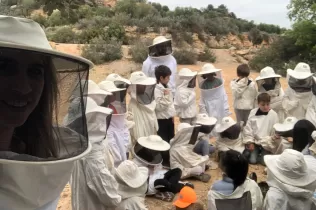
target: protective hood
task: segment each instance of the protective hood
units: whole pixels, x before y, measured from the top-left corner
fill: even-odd
[[[178,126],[178,131],[175,135],[175,136],[170,142],[171,149],[172,148],[179,147],[181,146],[194,145],[197,140],[201,125],[197,125],[191,126],[190,124],[186,123],[180,123]]]
[[[311,91],[311,90],[313,83],[313,78],[311,77],[309,77],[305,79],[297,79],[293,77],[289,76],[288,77],[288,84],[295,92],[302,93]]]
[[[272,78],[268,78],[260,80],[257,80],[258,92],[262,93],[265,92],[273,91],[278,90],[281,88],[280,79],[279,77],[276,77]]]
[[[169,39],[167,39],[163,36],[158,36],[153,40],[153,44],[150,46],[149,47],[149,56],[154,57],[160,57],[167,56],[173,53],[172,46],[172,41]]]
[[[197,78],[198,79],[198,83],[201,90],[207,91],[218,88],[222,86],[223,86],[224,81],[222,77],[222,73],[221,71],[217,71],[212,73],[206,74],[199,74]],[[209,80],[208,78],[212,77],[210,76],[213,75],[213,80]]]

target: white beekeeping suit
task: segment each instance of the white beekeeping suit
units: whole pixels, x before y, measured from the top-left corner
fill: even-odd
[[[149,46],[149,53],[148,57],[143,63],[142,70],[145,75],[149,77],[156,78],[155,75],[155,68],[160,65],[164,65],[168,67],[171,71],[172,73],[170,77],[170,80],[167,87],[171,88],[173,95],[175,95],[176,85],[177,66],[177,62],[175,58],[173,57],[172,52],[172,41],[162,36],[157,36],[153,41],[153,45]]]
[[[178,75],[177,82],[177,88],[175,96],[175,100],[174,105],[176,110],[177,116],[183,119],[194,118],[196,118],[197,114],[196,99],[195,86],[196,88],[196,78],[197,72],[194,72],[189,69],[185,68],[181,69]]]
[[[280,80],[281,76],[282,75],[275,74],[275,73],[274,69],[268,66],[268,67],[263,68],[260,72],[260,76],[257,77],[256,80],[258,88],[258,94],[264,93],[268,93],[270,95],[271,99],[270,106],[278,115],[280,122],[281,120],[282,123],[285,118],[285,112],[282,103],[284,95],[284,92],[281,86]],[[257,102],[256,105],[257,107]]]
[[[211,117],[215,117],[219,122],[222,118],[230,115],[228,100],[226,92],[224,86],[224,81],[221,75],[221,69],[217,69],[211,64],[205,64],[202,69],[198,74],[198,81],[201,93],[200,101],[199,105],[200,113],[206,113]],[[214,75],[211,81],[207,78],[212,74]],[[218,82],[218,84],[211,84]]]
[[[310,121],[315,127],[316,125],[316,77],[313,77],[313,81],[312,90],[313,95],[311,100],[308,106],[306,114],[306,119]]]
[[[295,117],[299,120],[304,119],[306,115],[307,108],[312,98],[312,93],[311,89],[313,82],[312,74],[309,65],[305,63],[298,63],[294,70],[288,69],[287,71],[288,83],[289,87],[286,89],[284,97],[282,104],[285,110],[286,116],[291,116]]]
[[[118,193],[118,184],[115,179],[114,174],[114,167],[112,157],[110,154],[109,148],[106,141],[106,133],[111,120],[112,110],[104,107],[98,106],[96,102],[87,96],[87,107],[86,111],[88,130],[89,138],[92,143],[92,150],[87,156],[76,162],[70,182],[72,194],[72,210],[106,210],[114,209],[121,201],[121,197]]]
[[[152,78],[147,77],[143,72],[138,71],[132,73],[130,78],[131,84],[130,89],[130,93],[131,99],[128,108],[129,112],[133,113],[133,121],[135,122],[135,126],[131,130],[132,141],[132,145],[136,144],[138,138],[157,134],[158,127],[158,123],[155,111],[156,103],[154,97],[154,92],[156,84],[156,80]]]
[[[127,153],[130,147],[130,141],[125,119],[126,113],[126,88],[117,88],[114,83],[115,82],[109,81],[104,81],[99,83],[99,87],[103,90],[110,92],[113,94],[107,98],[107,102],[106,106],[114,111],[113,112],[110,126],[109,127],[106,138],[108,142],[110,148],[113,155],[114,161],[116,167],[122,162],[127,159]]]
[[[313,197],[316,186],[316,176],[314,176],[316,169],[316,159],[311,156],[305,156],[301,153],[295,150],[287,149],[280,155],[266,155],[264,159],[268,169],[268,173],[267,182],[270,187],[266,195],[263,207],[263,210],[296,210],[301,209],[308,210],[312,210],[316,208]]]
[[[178,130],[174,138],[170,142],[170,165],[171,169],[177,168],[181,169],[182,173],[182,179],[184,179],[192,176],[196,176],[201,174],[205,171],[205,167],[209,161],[209,155],[202,156],[198,154],[193,151],[194,145],[197,140],[199,132],[199,125],[195,126],[191,126],[190,124],[184,123],[179,123]],[[195,171],[199,172],[196,175]],[[198,167],[201,170],[197,170]]]

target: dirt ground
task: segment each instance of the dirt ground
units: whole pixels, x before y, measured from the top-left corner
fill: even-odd
[[[107,75],[114,72],[119,74],[127,78],[129,78],[130,73],[134,71],[141,71],[141,65],[135,64],[125,59],[113,62],[108,64],[97,66],[95,68],[90,74],[90,79],[98,83],[99,82],[105,79]],[[222,69],[223,78],[225,79],[225,88],[229,99],[229,103],[233,118],[235,118],[232,105],[232,94],[231,90],[229,86],[231,80],[233,80],[236,76],[236,69],[239,64],[235,60],[235,58],[230,55],[228,50],[224,49],[217,49],[219,50],[214,50],[217,56],[217,61],[214,65],[218,68]],[[190,180],[194,183],[198,198],[206,207],[207,203],[207,194],[213,182],[217,180],[221,179],[221,173],[220,168],[216,170],[210,170],[206,172],[212,176],[212,178],[208,183],[204,183]],[[146,202],[150,210],[169,210],[173,209],[172,203],[163,202],[152,198],[146,198]],[[67,186],[63,192],[57,209],[60,210],[71,210],[71,191],[69,186]],[[55,49],[77,55],[80,54],[78,47],[73,45],[53,45]],[[258,176],[258,181],[262,181],[266,179],[266,175],[264,173],[264,167],[257,165],[250,165],[249,173],[252,172],[256,172]],[[185,65],[187,66],[179,65],[178,70],[184,67],[186,67],[196,71],[200,70],[203,63],[199,63],[196,65]],[[255,72],[251,72],[251,78],[255,79],[259,74]],[[281,82],[284,89],[286,86],[286,82],[283,78]],[[200,95],[197,89],[197,103]],[[176,119],[176,125],[178,122]]]

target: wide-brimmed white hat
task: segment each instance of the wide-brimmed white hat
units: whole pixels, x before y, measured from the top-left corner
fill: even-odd
[[[129,186],[133,188],[138,188],[144,184],[147,181],[149,173],[148,172],[148,168],[144,167],[139,167],[133,162],[129,160],[125,160],[120,164],[116,170],[116,175]]]
[[[212,117],[210,117],[206,114],[199,114],[197,115],[197,119],[196,123],[202,125],[211,126],[216,124],[217,120],[216,118]]]
[[[146,148],[157,151],[166,151],[170,149],[170,145],[159,136],[157,135],[151,135],[147,137],[140,137],[137,141],[140,145]]]
[[[287,70],[287,74],[292,77],[296,79],[305,79],[310,77],[314,74],[311,73],[310,66],[308,64],[301,62],[297,64],[294,70],[290,69]]]
[[[201,75],[213,73],[215,73],[222,70],[223,69],[218,69],[214,67],[215,66],[209,63],[208,63],[204,65],[203,66],[201,70],[198,74]]]
[[[224,117],[221,121],[219,125],[218,123],[215,127],[215,130],[217,133],[221,133],[228,129],[229,128],[235,125],[236,123],[237,125],[236,121],[235,121],[230,117]]]
[[[144,73],[140,71],[137,71],[132,73],[129,80],[130,80],[131,84],[136,85],[152,85],[156,84],[156,80],[155,78],[147,77]]]
[[[179,71],[178,76],[183,77],[193,77],[197,75],[197,72],[195,71],[193,71],[188,68],[183,68]]]
[[[86,115],[88,115],[88,114],[97,112],[102,113],[109,115],[113,112],[112,109],[104,107],[97,105],[97,104],[92,98],[88,97],[85,99],[87,100],[86,103]],[[80,115],[81,117],[81,114]]]
[[[270,78],[279,78],[282,76],[280,75],[275,73],[274,69],[271,67],[268,66],[264,68],[260,71],[260,77],[259,75],[256,79],[256,81]]]
[[[310,156],[305,156],[300,152],[290,149],[285,149],[281,155],[265,155],[264,158],[267,167],[274,176],[283,183],[300,187],[304,187],[316,181],[315,171],[313,168],[316,163],[316,159]]]
[[[273,126],[276,131],[280,132],[284,132],[288,131],[293,130],[294,126],[298,121],[298,119],[294,117],[287,117],[284,121],[283,123],[277,123]]]
[[[102,90],[94,81],[90,80],[86,81],[88,82],[88,95],[98,95],[96,94],[105,95],[112,95],[112,93],[110,91]],[[84,82],[83,80],[82,82]]]
[[[111,74],[109,74],[106,78],[105,80],[108,81],[113,81],[111,82],[120,81],[130,85],[132,83],[127,79],[126,79],[117,74],[113,73]]]
[[[171,41],[171,39],[167,39],[167,38],[163,36],[160,36],[156,37],[153,41],[153,42],[151,46],[157,45],[165,42]]]
[[[98,85],[100,88],[101,89],[105,91],[112,92],[110,93],[121,91],[126,90],[126,88],[117,88],[114,83],[113,81],[103,81],[98,84]]]
[[[55,58],[52,60],[53,64],[57,71],[66,71],[74,68],[74,63],[79,63],[85,66],[88,66],[89,69],[93,68],[93,63],[90,61],[81,57],[68,54],[53,50],[46,37],[45,33],[39,24],[32,20],[23,18],[7,16],[0,15],[0,47],[3,47],[15,49],[27,50],[42,53]],[[78,70],[84,70],[77,65]]]

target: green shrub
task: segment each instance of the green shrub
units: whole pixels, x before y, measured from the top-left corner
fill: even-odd
[[[174,54],[173,55],[177,61],[178,64],[182,64],[186,65],[195,64],[197,61],[198,54],[193,50],[195,49],[190,49],[182,48],[184,49],[180,49],[174,50]]]
[[[106,33],[104,29],[102,28],[96,27],[92,27],[84,30],[79,34],[78,38],[78,42],[82,44],[92,43],[91,42],[92,40],[96,38],[104,38],[106,37]]]
[[[207,37],[203,32],[199,32],[198,35],[198,39],[202,42],[206,42],[207,41]]]
[[[106,41],[102,39],[98,38],[91,40],[90,44],[83,47],[82,50],[82,56],[92,61],[93,63],[98,64],[102,64],[102,63],[121,59],[122,58],[122,54],[121,43],[116,41],[110,40]]]
[[[135,20],[134,23],[137,27],[136,31],[140,33],[145,33],[143,34],[147,33],[148,29],[149,26],[150,28],[150,25],[147,21],[143,19],[138,19],[140,20]]]
[[[48,37],[49,40],[54,42],[61,43],[75,43],[76,35],[74,31],[73,31],[71,27],[67,26],[66,26],[58,29],[49,36]]]
[[[31,16],[31,19],[40,24],[41,25],[46,27],[48,23],[47,17],[44,16],[40,14],[35,14]]]
[[[62,16],[60,11],[58,10],[54,10],[54,12],[48,17],[47,24],[49,26],[59,26],[68,24],[69,22]]]
[[[242,43],[245,41],[245,36],[244,38],[243,34],[238,34],[238,37]]]
[[[150,45],[145,43],[145,42],[139,42],[137,43],[131,47],[130,51],[131,57],[132,55],[132,60],[137,63],[143,63],[146,59],[148,56],[148,45]]]
[[[118,41],[122,41],[121,42],[125,39],[125,30],[123,26],[117,23],[111,23],[106,31],[107,40],[108,39],[114,39]]]
[[[265,42],[269,44],[270,42],[270,38],[269,34],[268,34],[264,32],[263,34],[262,32],[262,38]]]
[[[180,35],[181,37],[182,35],[182,39],[186,42],[191,45],[192,43],[193,45],[193,40],[192,33],[188,32],[185,32]]]
[[[249,40],[254,44],[252,45],[260,45],[262,43],[263,39],[261,31],[256,28],[253,28],[249,31],[248,36]]]
[[[214,52],[210,49],[206,47],[205,46],[204,52],[200,54],[199,53],[198,60],[204,62],[209,62],[214,63],[216,60],[216,56]]]

